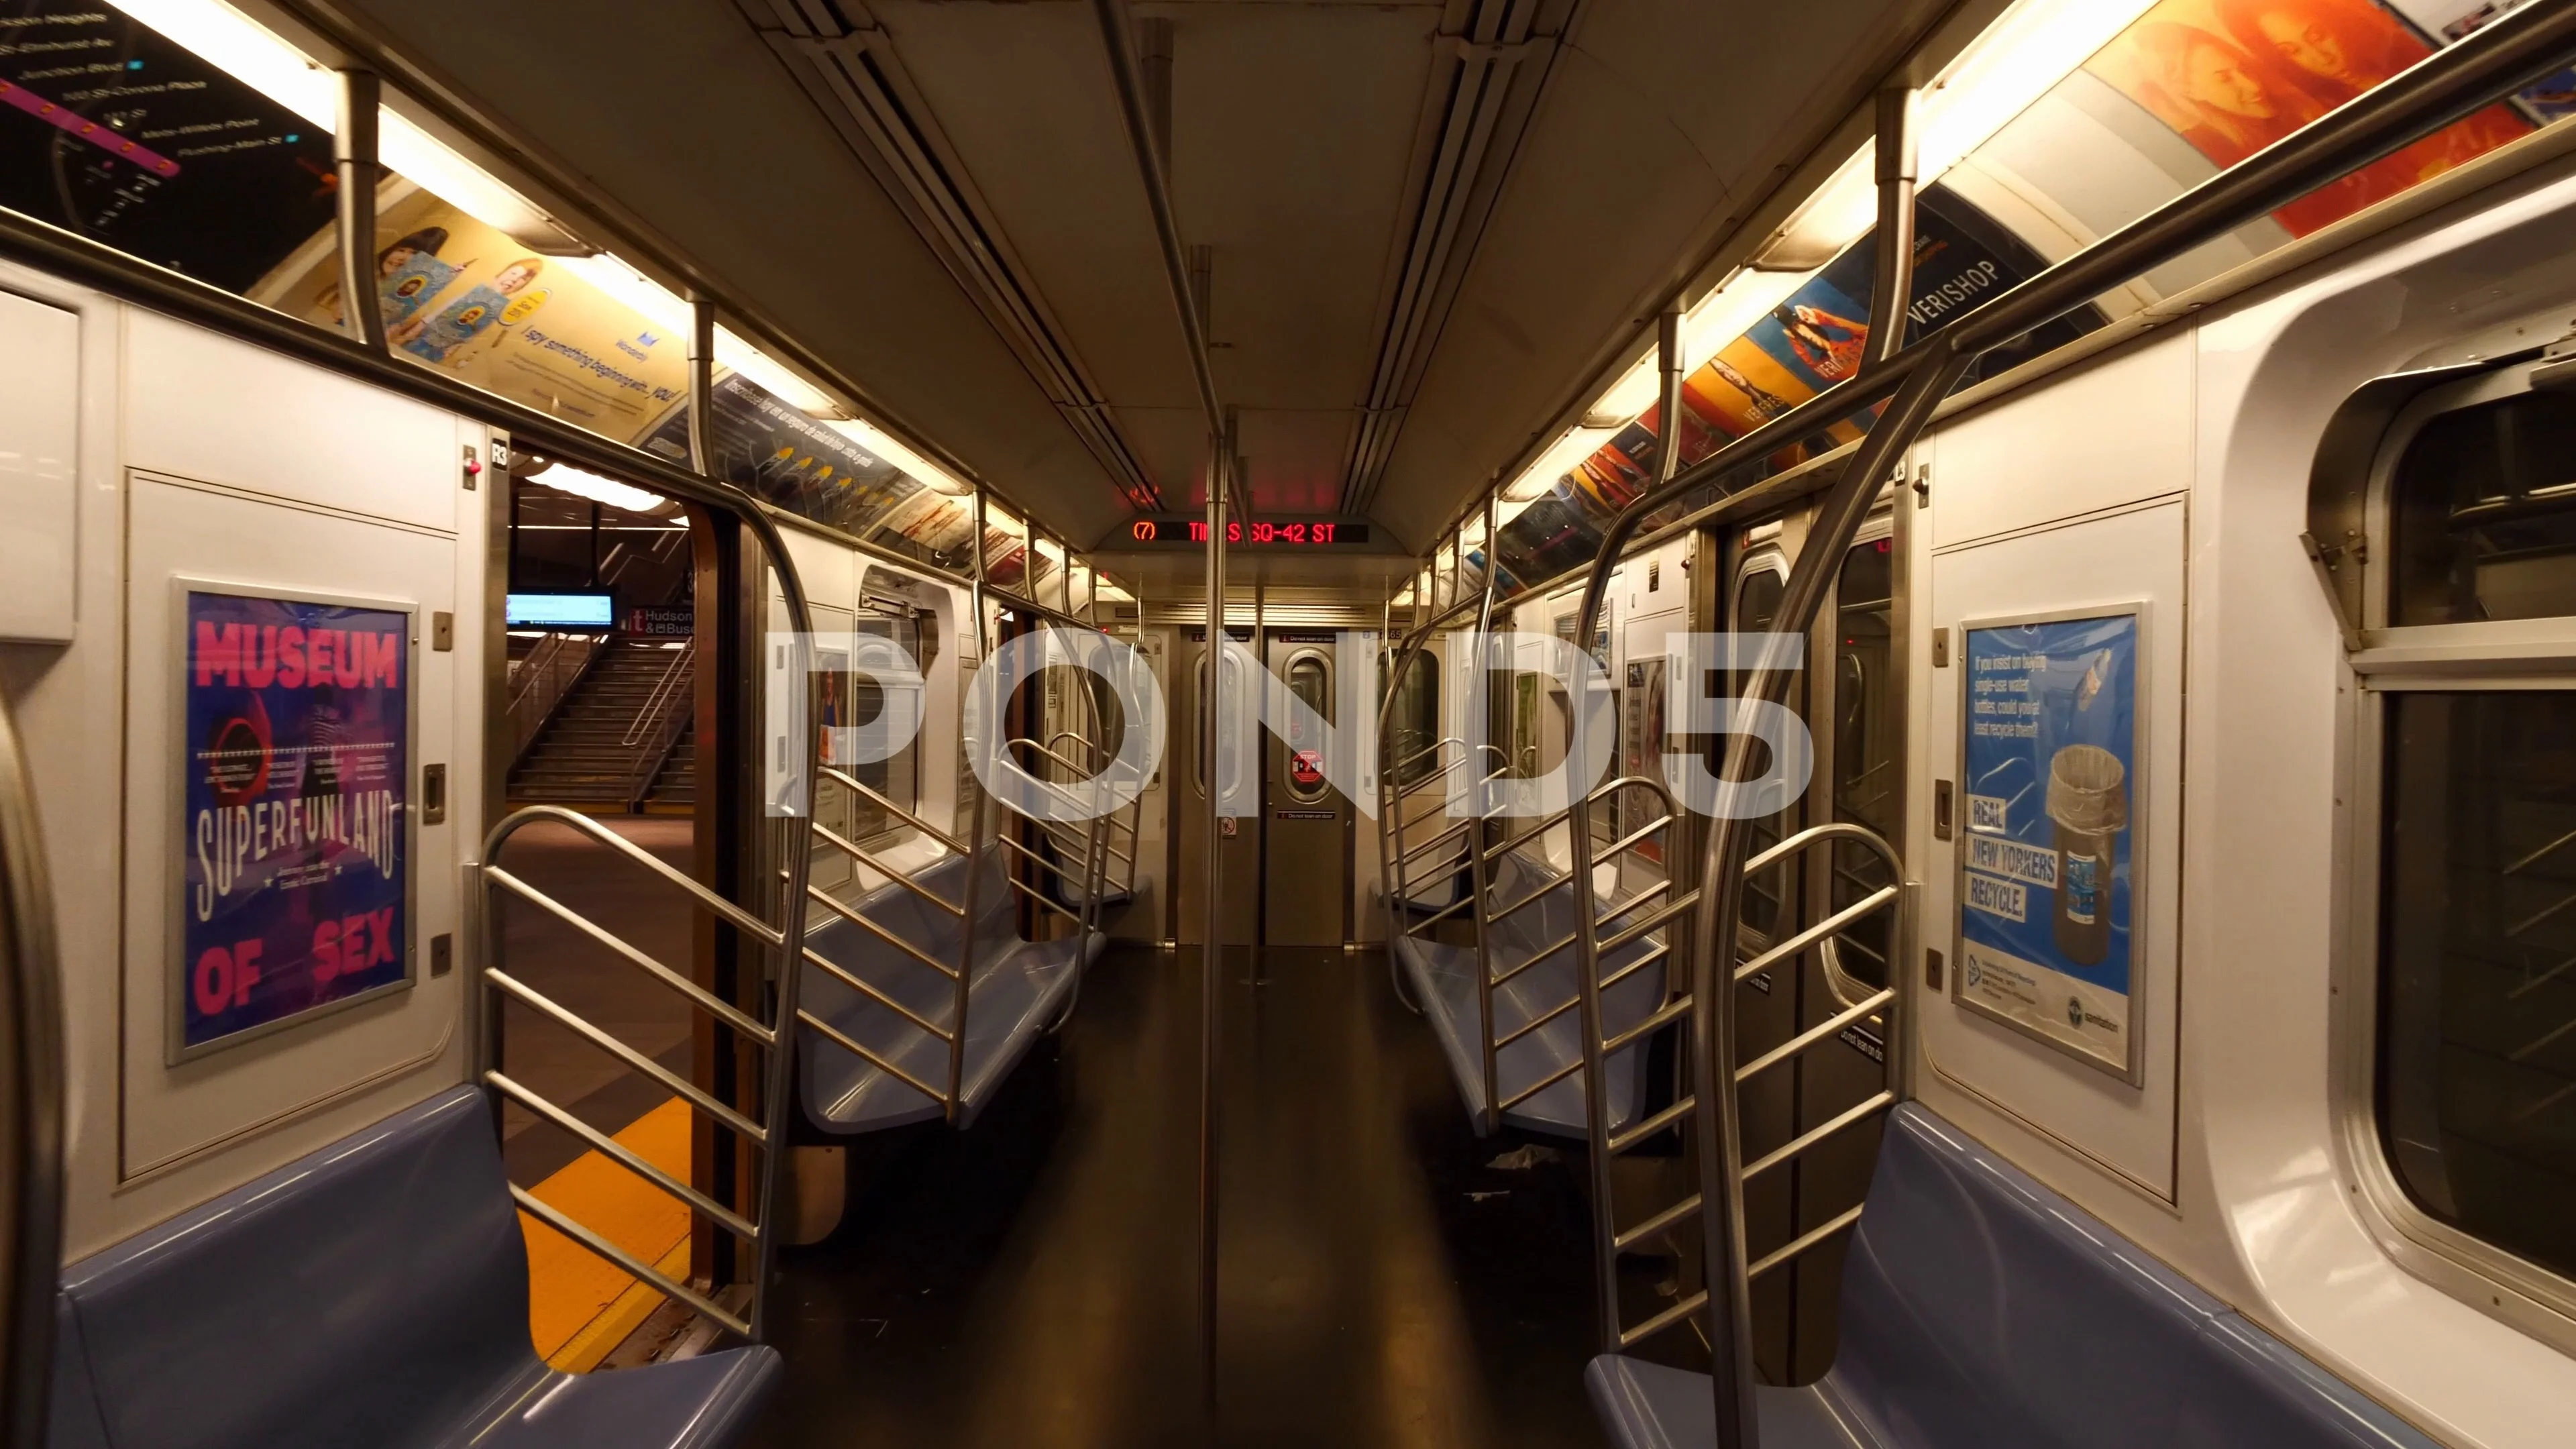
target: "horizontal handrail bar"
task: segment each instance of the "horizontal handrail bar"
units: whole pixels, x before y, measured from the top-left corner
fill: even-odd
[[[1894,864],[1892,852],[1883,839],[1867,827],[1844,820],[1803,828],[1748,859],[1743,868],[1743,874],[1749,877],[1786,857],[1800,852],[1817,843],[1832,840],[1843,840],[1867,846]]]
[[[1495,1109],[1498,1114],[1513,1108],[1584,1069],[1585,1063],[1583,1057],[1577,1055],[1561,1066],[1504,1099]]]
[[[1442,908],[1435,913],[1405,927],[1406,934],[1418,937],[1422,932],[1444,920],[1475,904],[1471,895],[1462,895],[1460,899]]]
[[[808,963],[818,967],[843,984],[904,1018],[913,1025],[944,1044],[953,1044],[954,1037],[952,1033],[907,1007],[878,988],[809,946],[802,954]]]
[[[543,994],[500,969],[487,967],[484,974],[489,983],[572,1031],[691,1102],[697,1108],[755,1144],[766,1145],[767,1135],[763,1127],[646,1055],[586,1021]]]
[[[1620,1329],[1619,1344],[1622,1350],[1653,1337],[1702,1310],[1707,1305],[1708,1295],[1705,1290],[1699,1290],[1678,1301],[1635,1327]]]
[[[499,847],[524,826],[542,818],[569,825],[680,889],[704,908],[766,944],[776,946],[786,941],[783,933],[588,816],[556,805],[532,805],[521,807],[499,823],[486,839],[482,859],[488,863],[498,858]]]
[[[1606,1040],[1603,1047],[1605,1053],[1615,1053],[1667,1026],[1688,1016],[1693,1005],[1687,996],[1668,1003],[1643,1019]]]
[[[1683,1097],[1639,1123],[1613,1135],[1610,1141],[1610,1150],[1614,1155],[1623,1152],[1665,1130],[1692,1113],[1696,1105],[1696,1097]]]
[[[809,898],[820,903],[847,922],[867,930],[886,943],[894,946],[953,981],[959,974],[959,969],[948,965],[894,934],[889,929],[829,895],[820,888],[808,886]],[[782,880],[786,873],[781,871]]]
[[[581,1140],[747,1242],[757,1242],[759,1228],[727,1207],[676,1178],[627,1145],[591,1126],[499,1071],[487,1070],[483,1077],[488,1085]]]
[[[1398,856],[1398,865],[1409,865],[1416,857],[1433,848],[1462,835],[1479,823],[1475,818],[1468,818],[1460,822]]]
[[[860,793],[898,819],[961,854],[969,853],[969,847],[962,841],[894,802],[891,798],[837,768],[826,765],[818,767],[818,772],[823,778],[832,780]]]
[[[864,1060],[872,1066],[922,1093],[944,1109],[948,1106],[948,1099],[942,1091],[927,1084],[846,1034],[809,1010],[799,1008],[799,1020],[801,1024],[814,1030],[830,1041]]]
[[[1746,1180],[1796,1157],[1835,1135],[1842,1130],[1894,1106],[1898,1099],[1892,1091],[1882,1090],[1868,1099],[1745,1166],[1740,1174]]]
[[[481,869],[486,879],[507,889],[544,910],[760,1044],[766,1046],[775,1039],[768,1026],[676,972],[648,954],[567,907],[500,866],[486,865]]]
[[[1768,1069],[1779,1064],[1836,1035],[1842,1030],[1870,1017],[1895,1000],[1895,991],[1883,989],[1737,1069],[1736,1080],[1739,1084]]]
[[[1088,924],[1081,915],[1063,906],[1039,891],[1016,879],[1009,879],[1008,884],[1014,889],[1029,897],[1035,903],[1087,929]]]
[[[1746,1271],[1746,1278],[1748,1282],[1806,1252],[1857,1224],[1862,1217],[1862,1207],[1855,1206],[1771,1253],[1754,1261]]]
[[[1736,968],[1735,979],[1741,981],[1794,958],[1819,942],[1842,931],[1859,920],[1896,902],[1902,896],[1899,887],[1884,886],[1850,906],[1841,909],[1766,950]]]
[[[1702,1200],[1699,1194],[1694,1193],[1632,1227],[1616,1234],[1613,1244],[1617,1251],[1625,1252],[1635,1245],[1664,1231],[1685,1220],[1699,1210]]]
[[[1458,745],[1463,749],[1465,743],[1462,737],[1444,737],[1423,748],[1392,762],[1388,770],[1397,770],[1453,744]]]
[[[951,901],[905,872],[889,864],[873,853],[818,823],[810,823],[810,830],[816,838],[956,919],[963,919],[964,906]]]
[[[519,1207],[603,1259],[744,1338],[753,1337],[750,1323],[662,1272],[515,1184],[509,1184],[509,1191]]]
[[[1604,954],[1624,947],[1681,917],[1697,905],[1697,891],[1678,899],[1669,903],[1642,919],[1601,940],[1596,950]]]

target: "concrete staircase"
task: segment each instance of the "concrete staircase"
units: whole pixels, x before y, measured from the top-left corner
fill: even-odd
[[[512,770],[508,793],[513,803],[550,803],[597,811],[625,812],[645,796],[669,794],[676,787],[680,803],[691,798],[686,738],[670,753],[683,763],[676,781],[661,754],[674,718],[685,723],[695,708],[690,664],[668,640],[618,639],[605,646],[605,653],[563,699]]]

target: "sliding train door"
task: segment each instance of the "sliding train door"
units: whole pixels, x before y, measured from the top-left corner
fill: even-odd
[[[1265,837],[1262,898],[1263,942],[1270,945],[1338,946],[1348,938],[1349,883],[1356,832],[1354,805],[1324,776],[1325,744],[1320,732],[1285,721],[1286,733],[1264,735],[1265,795],[1261,825]],[[1329,725],[1340,726],[1335,713],[1335,663],[1331,634],[1273,633],[1267,644],[1268,668],[1287,684],[1289,693]]]
[[[1206,630],[1188,630],[1179,650],[1184,690],[1174,713],[1173,768],[1184,787],[1173,792],[1174,838],[1179,842],[1177,908],[1173,937],[1186,945],[1206,941],[1206,893],[1212,869],[1222,882],[1222,945],[1252,945],[1258,937],[1262,842],[1258,768],[1240,769],[1231,751],[1220,762],[1221,779],[1214,783],[1234,813],[1218,821],[1214,840],[1207,829],[1208,765],[1202,746],[1204,712],[1211,703]],[[1225,693],[1229,718],[1250,719],[1254,663],[1238,653],[1222,657],[1214,686]],[[1240,643],[1251,644],[1251,631],[1228,630]]]

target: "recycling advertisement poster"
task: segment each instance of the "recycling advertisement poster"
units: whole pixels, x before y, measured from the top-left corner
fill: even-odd
[[[2068,617],[1969,624],[1963,630],[1963,831],[1960,838],[1958,1001],[2134,1083],[2139,1080],[2136,821],[2138,811],[2140,607]]]

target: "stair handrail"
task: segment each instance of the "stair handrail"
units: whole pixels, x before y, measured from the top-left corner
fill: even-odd
[[[5,1126],[9,1232],[6,1248],[7,1306],[0,1328],[0,1359],[6,1366],[0,1401],[0,1444],[9,1449],[39,1449],[47,1443],[64,1194],[64,1025],[54,909],[29,769],[7,700],[0,696],[0,992],[6,992],[5,1091],[11,1111]]]
[[[511,764],[514,769],[522,763],[555,714],[608,652],[608,636],[551,632],[521,665],[524,682],[514,689],[507,710],[513,737]],[[561,657],[578,640],[589,644],[577,666],[566,676]]]
[[[695,641],[692,637],[675,650],[637,719],[631,724],[621,744],[624,748],[646,745],[636,756],[636,766],[624,790],[630,811],[639,811],[685,731],[692,711],[682,704],[682,684],[693,679]]]

